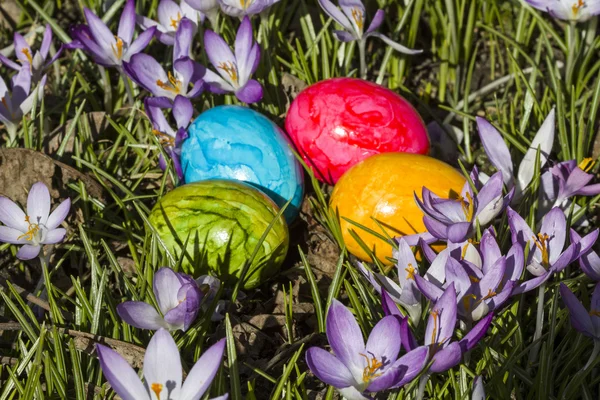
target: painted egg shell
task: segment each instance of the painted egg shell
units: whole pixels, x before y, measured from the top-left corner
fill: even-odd
[[[299,212],[303,194],[303,171],[289,146],[293,146],[284,133],[277,125],[261,114],[246,107],[236,106],[218,106],[204,112],[196,118],[188,130],[189,137],[182,144],[181,160],[185,181],[189,183],[209,179],[229,179],[243,181],[257,187],[271,197],[280,208],[289,200],[293,199],[284,212],[287,221],[291,222]]]
[[[196,277],[211,270],[222,280],[231,284],[236,282],[242,271],[245,262],[250,259],[262,236],[271,222],[279,212],[278,208],[268,196],[251,186],[240,182],[227,180],[207,180],[183,185],[164,195],[153,209],[149,217],[149,221],[165,244],[170,253],[178,260],[182,259],[182,267],[185,272]],[[244,287],[248,289],[257,286],[278,272],[288,250],[289,238],[287,225],[281,215],[267,234],[247,272]],[[187,241],[184,255],[181,248]]]
[[[330,208],[339,213],[343,238],[349,252],[365,261],[372,261],[371,258],[351,235],[349,231],[353,230],[379,260],[386,264],[392,263],[386,257],[392,257],[392,246],[388,243],[363,229],[346,221],[343,217],[373,230],[385,236],[395,237],[410,234],[426,232],[423,222],[423,214],[415,202],[414,193],[421,195],[422,187],[426,187],[442,198],[447,198],[459,195],[466,180],[457,170],[441,161],[424,155],[404,153],[385,153],[373,156],[356,165],[343,175],[334,188],[330,201]],[[381,226],[385,229],[387,235],[383,233]],[[375,222],[374,217],[380,225]]]
[[[330,184],[336,183],[343,173],[359,162],[373,155],[386,152],[404,152],[426,154],[430,148],[426,128],[419,114],[403,97],[384,87],[364,80],[352,78],[335,78],[319,82],[308,87],[295,98],[287,114],[285,127],[307,165],[311,167],[317,178]]]

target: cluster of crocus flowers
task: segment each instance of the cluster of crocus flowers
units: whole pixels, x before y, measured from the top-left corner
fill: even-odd
[[[61,243],[66,235],[66,229],[59,227],[68,215],[71,203],[68,198],[59,204],[51,214],[51,198],[48,189],[44,183],[38,182],[31,187],[27,200],[26,214],[16,203],[6,197],[0,195],[0,220],[4,225],[0,227],[0,241],[18,245],[22,245],[17,254],[17,258],[24,260],[29,260],[38,256],[43,245]]]
[[[426,346],[417,347],[398,359],[402,344],[400,337],[401,325],[398,319],[393,316],[384,317],[376,324],[368,338],[366,344],[359,326],[351,312],[334,298],[328,311],[326,331],[329,344],[334,354],[315,346],[306,351],[306,360],[309,368],[320,380],[336,388],[346,400],[362,400],[369,399],[369,394],[400,387],[413,380],[426,365],[428,350]]]
[[[199,400],[208,390],[221,365],[225,346],[225,339],[221,340],[206,350],[188,373],[185,382],[183,382],[183,371],[179,351],[175,342],[167,330],[159,329],[148,344],[144,358],[143,370],[144,382],[140,379],[135,371],[120,354],[108,347],[100,344],[96,344],[96,349],[104,376],[113,389],[122,399],[135,400],[142,400],[171,399],[176,400]],[[212,399],[214,400],[226,400],[229,396],[226,394]]]
[[[157,22],[142,15],[136,15],[136,22],[145,30],[156,27],[156,36],[159,41],[164,44],[170,46],[174,45],[176,33],[183,18],[187,19],[193,26],[195,31],[198,23],[199,17],[198,11],[184,1],[179,4],[172,0],[161,0],[157,9]]]
[[[186,274],[178,273],[167,267],[162,267],[155,273],[153,281],[153,290],[160,311],[160,315],[152,305],[139,301],[128,301],[121,304],[117,307],[118,314],[128,324],[141,329],[157,330],[161,328],[172,330],[179,330],[186,331],[195,320],[203,304],[211,301],[219,287],[219,282],[214,278],[203,276],[195,280]]]
[[[526,0],[526,2],[536,9],[547,12],[552,16],[559,19],[565,20],[582,22],[587,20],[594,16],[600,14],[600,1],[596,0]]]

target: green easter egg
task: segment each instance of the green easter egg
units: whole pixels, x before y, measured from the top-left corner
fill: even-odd
[[[252,256],[263,235],[279,211],[274,202],[260,191],[246,184],[234,181],[218,180],[206,180],[183,185],[166,194],[154,207],[149,217],[149,221],[165,244],[171,254],[178,260],[182,258],[182,267],[185,272],[196,277],[212,271],[223,281],[230,284],[237,282],[245,264]],[[274,223],[261,244],[248,270],[243,285],[246,289],[256,287],[278,272],[288,250],[289,240],[288,227],[281,215]]]

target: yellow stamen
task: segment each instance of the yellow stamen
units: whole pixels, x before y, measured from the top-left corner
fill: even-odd
[[[592,158],[584,158],[578,166],[579,168],[585,172],[589,172],[594,165],[595,165],[595,160],[594,162]]]
[[[25,216],[25,220],[28,224],[28,231],[22,235],[21,235],[17,238],[18,240],[22,238],[24,238],[29,241],[32,241],[34,237],[38,233],[40,229],[38,224],[32,223],[30,222],[30,218],[29,216]]]
[[[463,304],[463,305],[466,311],[470,311],[470,299],[476,300],[478,298],[473,294],[468,294],[470,295],[466,295],[462,298]]]
[[[162,392],[163,388],[163,384],[158,383],[154,383],[151,385],[151,389],[155,394],[158,400],[160,400],[160,393]]]
[[[477,283],[481,280],[480,279],[474,276],[469,276],[470,281],[473,283]]]
[[[182,17],[180,12],[177,13],[177,18],[175,19],[174,20],[171,16],[170,21],[171,21],[170,25],[173,29],[177,30],[177,29]]]
[[[116,42],[116,47],[115,49],[115,45],[112,45],[111,44],[113,53],[117,59],[121,59],[123,55],[123,49],[124,43],[120,37],[115,36]]]
[[[405,270],[408,274],[406,279],[410,279],[414,280],[415,278],[415,274],[416,270],[415,269],[411,263],[409,263],[407,268],[405,268]]]
[[[466,255],[469,245],[475,245],[480,243],[472,239],[468,239],[467,243],[466,243],[462,249],[461,255],[461,259],[464,259]]]
[[[364,16],[362,10],[361,10],[357,8],[353,8],[352,11],[352,16],[356,24],[360,31],[364,30],[363,29],[364,23]]]
[[[572,7],[572,12],[574,17],[577,17],[578,13],[581,8],[585,6],[585,2],[582,0],[578,0]]]
[[[156,136],[157,136],[159,140],[162,145],[170,146],[174,146],[175,144],[175,138],[167,134],[154,129],[153,128],[152,133]]]
[[[4,106],[8,109],[9,108],[8,105],[6,98],[7,97],[2,97],[1,101]]]
[[[182,82],[174,77],[169,70],[168,75],[168,82],[164,82],[160,79],[156,81],[156,84],[161,88],[176,94],[179,94],[181,91]]]
[[[368,365],[364,368],[363,375],[363,382],[366,383],[370,382],[374,378],[381,376],[381,373],[376,373],[377,370],[383,367],[383,363],[376,358],[373,354],[371,354],[372,358],[362,353],[359,354],[366,359]]]
[[[537,237],[535,236],[532,237],[537,248],[541,251],[542,255],[542,264],[545,268],[549,266],[549,259],[548,244],[550,237],[546,234],[538,233]]]
[[[466,202],[465,199],[461,197],[460,200],[462,209],[465,216],[466,220],[470,222],[472,220],[474,212],[474,202],[472,197],[470,193],[466,192]]]
[[[251,4],[253,0],[240,0],[240,4],[242,8],[243,9],[245,10]]]
[[[488,299],[497,295],[497,293],[491,289],[488,289],[488,294],[481,299],[484,300]]]
[[[229,62],[221,62],[218,67],[219,68],[225,71],[230,77],[232,81],[236,82],[238,81],[237,68],[235,64],[231,62],[227,61]]]
[[[32,65],[33,61],[32,60],[32,56],[28,48],[23,48],[21,51],[27,58],[30,65]]]
[[[600,317],[600,310],[591,310],[589,313],[590,316],[593,316]]]
[[[433,328],[432,332],[431,343],[436,343],[436,332],[438,328],[438,322],[439,314],[440,314],[438,310],[434,310],[429,314],[432,316],[433,320]]]

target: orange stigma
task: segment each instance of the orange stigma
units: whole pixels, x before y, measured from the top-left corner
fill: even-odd
[[[25,216],[25,220],[28,224],[28,231],[22,235],[21,235],[17,238],[18,240],[22,238],[24,238],[29,241],[32,241],[34,237],[38,233],[40,229],[38,224],[32,223],[30,222],[30,218],[29,216]]]
[[[361,10],[357,8],[353,8],[352,11],[352,16],[357,26],[361,32],[362,32],[364,24],[364,16],[362,10]]]
[[[170,21],[171,21],[170,25],[174,30],[178,30],[177,29],[182,17],[180,12],[177,13],[177,18],[175,19],[174,20],[171,16]]]
[[[466,194],[466,201],[464,198],[460,198],[461,206],[466,219],[466,220],[470,222],[472,220],[474,212],[474,202],[472,197],[470,193],[468,191]]]
[[[591,310],[589,313],[590,316],[600,317],[600,311],[598,310]]]
[[[151,385],[151,389],[155,394],[158,400],[160,400],[160,393],[162,392],[163,388],[163,384],[158,383],[154,383]]]
[[[237,83],[238,81],[237,67],[233,62],[227,61],[229,62],[221,62],[217,67],[223,70],[228,74],[232,81]]]
[[[360,353],[361,356],[365,358],[367,362],[367,366],[363,369],[363,383],[369,383],[373,379],[377,377],[381,376],[381,373],[376,373],[376,371],[383,367],[383,363],[376,358],[373,354],[371,354],[372,358],[364,354]]]
[[[160,79],[156,81],[156,84],[161,88],[170,92],[177,94],[179,94],[181,91],[182,82],[174,77],[171,73],[172,72],[168,72],[168,82],[164,82]]]
[[[578,14],[581,8],[582,8],[585,6],[585,2],[582,0],[578,0],[572,7],[572,12],[574,17],[577,17]]]
[[[550,237],[546,234],[538,233],[537,237],[535,236],[532,237],[537,248],[541,251],[542,255],[542,264],[545,268],[549,266],[549,253],[548,244]]]
[[[414,280],[415,278],[415,274],[416,270],[415,269],[411,263],[409,263],[407,268],[405,268],[405,270],[408,274],[407,275],[407,279],[411,279]]]
[[[26,57],[27,58],[30,65],[31,67],[33,63],[32,56],[29,49],[27,48],[23,48],[21,51]]]
[[[120,37],[115,36],[116,42],[116,48],[115,45],[111,45],[113,53],[117,59],[121,59],[123,55],[123,51],[124,43]]]
[[[156,136],[157,136],[161,145],[166,146],[174,146],[175,144],[175,138],[165,133],[159,131],[153,128],[152,133]]]
[[[595,163],[592,158],[587,157],[589,158],[585,158],[579,163],[578,167],[585,172],[588,172],[592,169],[595,164]]]
[[[433,328],[432,332],[431,343],[436,343],[436,332],[438,329],[438,320],[440,313],[438,310],[434,310],[429,314],[432,316],[433,320]]]

